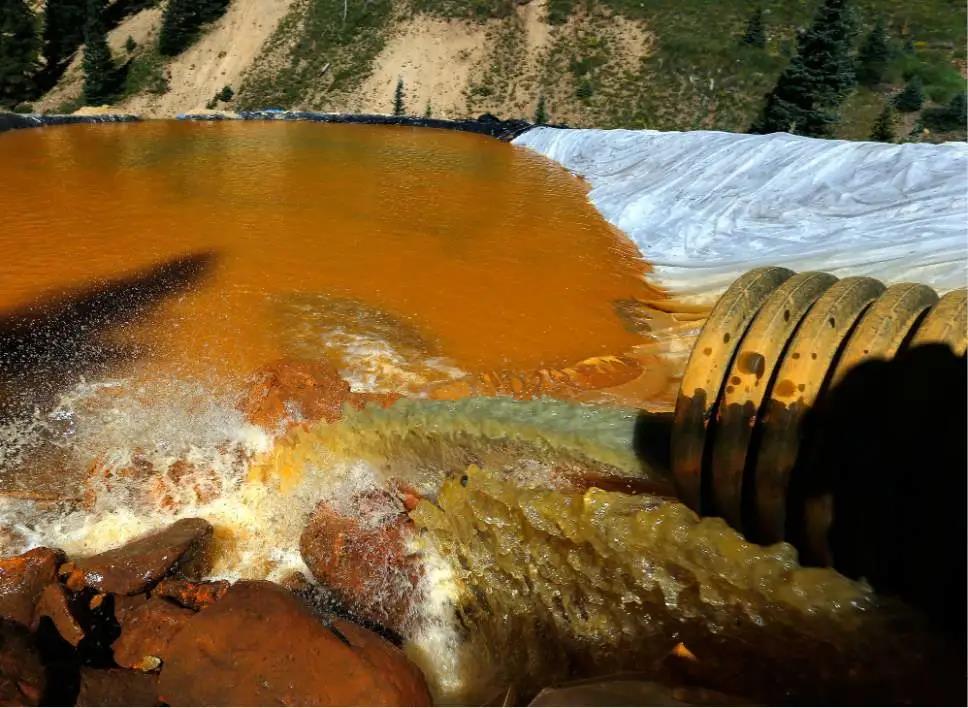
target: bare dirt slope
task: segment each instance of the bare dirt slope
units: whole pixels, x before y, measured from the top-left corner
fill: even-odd
[[[192,46],[167,65],[170,90],[162,95],[136,95],[118,105],[123,110],[147,116],[160,117],[170,116],[182,112],[204,109],[206,103],[225,86],[238,88],[243,74],[261,50],[264,43],[288,10],[294,0],[235,0],[221,19],[214,23],[211,29]]]
[[[518,6],[508,18],[482,20],[457,19],[410,12],[406,3],[395,6],[392,19],[383,30],[382,49],[343,90],[332,90],[326,71],[305,81],[299,102],[280,107],[341,111],[390,113],[396,83],[401,77],[405,83],[407,112],[454,118],[490,111],[504,116],[532,117],[540,95],[545,96],[556,120],[579,124],[601,113],[596,107],[612,100],[605,92],[591,99],[579,100],[575,76],[568,63],[575,53],[574,46],[593,36],[608,49],[603,51],[601,73],[634,72],[650,49],[651,38],[644,25],[600,9],[575,13],[564,25],[547,24],[547,0],[533,0]],[[167,91],[139,89],[121,96],[111,109],[153,117],[171,117],[179,113],[200,111],[226,84],[238,92],[251,72],[273,79],[277,73],[291,71],[292,57],[280,57],[295,41],[272,44],[268,41],[287,15],[296,16],[306,8],[296,0],[233,0],[225,16],[213,24],[194,45],[172,60],[157,59],[159,76],[167,83]],[[132,15],[109,33],[109,43],[119,65],[153,51],[161,23],[163,4]],[[52,112],[77,109],[81,102],[83,78],[79,53],[58,85],[34,105],[40,111]],[[124,47],[129,36],[139,47],[129,56]],[[218,104],[219,109],[231,109],[233,104]]]
[[[602,8],[577,12],[560,26],[547,23],[547,0],[533,0],[516,6],[509,17],[484,21],[449,19],[423,14],[404,15],[392,23],[383,50],[373,59],[371,72],[356,89],[337,97],[311,91],[302,107],[384,113],[391,110],[397,79],[404,80],[407,112],[421,116],[429,108],[433,116],[452,118],[489,112],[504,116],[533,118],[540,95],[545,97],[555,120],[577,124],[600,113],[599,108],[614,98],[606,95],[588,100],[579,99],[571,61],[580,45],[593,35],[602,48],[601,66],[595,71],[617,76],[636,71],[650,50],[652,39],[644,24],[615,15]]]
[[[262,50],[265,41],[288,11],[294,0],[233,0],[224,16],[214,23],[196,43],[180,55],[166,62],[163,71],[170,89],[160,94],[145,91],[122,99],[112,107],[116,110],[135,113],[148,117],[170,117],[182,112],[203,109],[213,95],[227,85],[238,88],[242,76]],[[134,56],[153,47],[161,24],[162,6],[146,9],[128,18],[108,34],[109,45],[118,63],[128,58],[124,46],[129,36],[139,44]],[[34,105],[38,111],[54,111],[79,99],[82,89],[81,51],[79,52],[58,85]]]

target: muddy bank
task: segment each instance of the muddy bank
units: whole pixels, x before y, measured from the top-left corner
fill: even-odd
[[[119,123],[136,122],[141,120],[138,116],[125,114],[85,115],[52,115],[20,114],[0,112],[0,132],[17,129],[49,126],[53,125],[80,124]]]
[[[475,119],[456,120],[371,114],[344,114],[297,111],[262,110],[264,111],[245,111],[237,113],[216,113],[180,114],[176,117],[180,120],[214,121],[225,120],[278,120],[344,124],[389,125],[446,129],[487,135],[503,140],[510,141],[533,127],[530,122],[518,119],[503,120],[491,114],[483,114]]]

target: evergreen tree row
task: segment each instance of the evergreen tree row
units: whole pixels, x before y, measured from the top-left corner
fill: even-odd
[[[86,20],[83,33],[85,46],[83,58],[84,88],[84,100],[87,105],[101,105],[110,102],[115,92],[116,72],[107,40],[107,35],[103,18],[104,0],[87,0]]]
[[[40,44],[34,15],[24,0],[0,0],[0,107],[11,107],[29,96],[33,89],[33,75],[36,70]]]
[[[199,34],[201,26],[222,16],[227,8],[229,0],[169,0],[164,12],[159,39],[159,49],[162,54],[169,56],[175,56],[192,44]]]
[[[48,66],[60,68],[68,62],[74,53],[84,41],[85,30],[87,18],[87,0],[46,0],[44,19],[43,50]]]

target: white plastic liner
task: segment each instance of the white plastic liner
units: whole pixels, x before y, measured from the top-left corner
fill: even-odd
[[[760,265],[781,265],[798,271],[821,270],[840,275],[868,275],[890,283],[908,281],[926,283],[942,292],[965,285],[968,256],[968,143],[894,145],[804,138],[783,133],[763,136],[702,131],[692,132],[562,129],[539,127],[522,134],[513,143],[537,151],[588,181],[591,201],[609,221],[627,234],[655,268],[652,279],[675,296],[713,297],[741,273]]]

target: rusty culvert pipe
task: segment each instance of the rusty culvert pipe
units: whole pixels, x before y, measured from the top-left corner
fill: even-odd
[[[836,278],[826,273],[797,273],[770,266],[750,271],[735,282],[716,303],[693,349],[683,379],[672,425],[670,465],[679,497],[700,514],[721,516],[753,541],[766,544],[787,540],[797,547],[804,563],[833,566],[849,575],[868,579],[875,587],[903,594],[930,610],[940,594],[953,593],[964,615],[964,577],[966,441],[965,358],[968,336],[966,290],[959,289],[940,297],[929,287],[908,283],[889,286],[865,277]],[[918,597],[927,582],[931,597]]]

